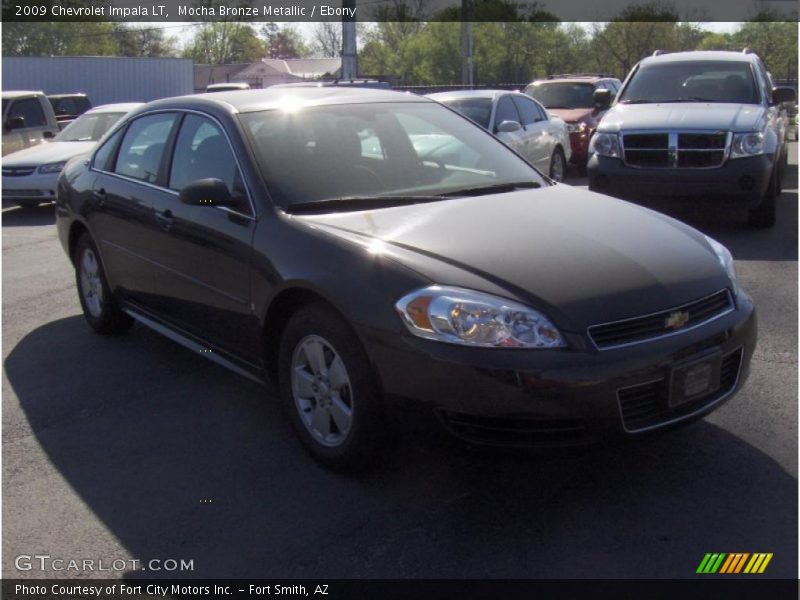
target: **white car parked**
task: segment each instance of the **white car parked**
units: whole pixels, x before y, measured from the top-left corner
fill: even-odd
[[[98,106],[88,111],[76,119],[66,127],[50,142],[24,149],[4,156],[2,162],[2,200],[9,200],[21,206],[35,206],[41,203],[55,200],[57,179],[59,174],[69,159],[90,152],[97,142],[107,131],[130,111],[142,105],[142,103],[120,103]]]
[[[491,132],[553,180],[563,181],[571,151],[568,128],[564,121],[548,112],[542,105],[527,95],[518,92],[498,90],[467,90],[428,94],[429,97],[459,112]]]

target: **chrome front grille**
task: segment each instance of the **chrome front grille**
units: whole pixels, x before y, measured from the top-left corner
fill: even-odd
[[[595,346],[601,351],[647,341],[689,330],[715,319],[733,310],[733,302],[729,290],[722,290],[714,294],[687,304],[651,314],[589,327],[588,334]]]
[[[730,143],[730,134],[723,132],[651,132],[627,133],[622,135],[623,157],[626,165],[638,168],[715,168],[721,166],[726,159]]]

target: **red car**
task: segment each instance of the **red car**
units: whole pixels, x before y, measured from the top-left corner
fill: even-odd
[[[549,76],[547,79],[534,81],[526,87],[524,91],[545,106],[548,111],[565,121],[569,130],[572,153],[570,161],[584,175],[586,167],[589,141],[606,109],[599,108],[595,103],[594,94],[596,90],[609,90],[613,98],[622,86],[620,80],[611,76],[592,74],[566,74]]]

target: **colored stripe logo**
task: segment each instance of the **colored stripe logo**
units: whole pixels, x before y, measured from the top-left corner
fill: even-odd
[[[759,574],[764,573],[774,553],[706,553],[696,571],[699,574]]]

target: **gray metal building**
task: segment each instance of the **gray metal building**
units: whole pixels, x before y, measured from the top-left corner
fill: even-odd
[[[48,94],[85,92],[95,106],[108,103],[146,101],[167,97],[193,93],[193,63],[192,59],[164,58],[88,57],[2,57],[2,90],[41,90]]]

